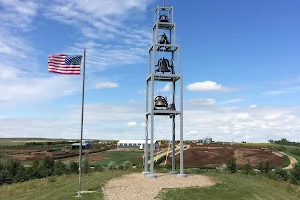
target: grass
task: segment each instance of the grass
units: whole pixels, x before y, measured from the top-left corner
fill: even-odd
[[[95,165],[98,165],[107,166],[110,161],[114,161],[118,164],[120,164],[124,162],[125,161],[129,160],[134,164],[132,165],[142,164],[143,160],[142,158],[138,158],[143,155],[143,151],[133,151],[128,150],[124,151],[107,151],[100,154],[102,154],[108,157],[99,162],[96,162]]]
[[[66,175],[58,177],[48,177],[50,178],[31,180],[23,183],[19,183],[5,186],[0,186],[0,199],[11,200],[32,200],[65,199],[78,199],[76,197],[78,189],[78,175]],[[104,199],[101,189],[104,186],[105,182],[112,178],[128,173],[129,172],[123,171],[107,171],[103,172],[82,175],[82,184],[81,191],[98,191],[94,193],[82,193],[82,199]]]
[[[287,183],[278,182],[274,180],[271,180],[261,176],[250,176],[239,174],[231,174],[210,172],[205,174],[210,176],[217,180],[217,184],[213,186],[205,188],[197,188],[175,189],[164,190],[160,195],[163,200],[167,200],[170,199],[174,200],[189,199],[198,199],[196,200],[207,199],[230,200],[232,199],[247,200],[266,200],[270,199],[275,200],[296,200],[300,199],[300,187],[296,186],[292,186]]]
[[[206,172],[201,174],[211,177],[217,181],[216,185],[205,188],[196,188],[174,189],[163,190],[160,195],[163,200],[190,199],[208,199],[229,200],[233,199],[246,200],[266,200],[270,199],[275,200],[296,200],[300,199],[300,187],[290,185],[290,184],[268,179],[262,176],[256,175],[257,176],[245,175],[238,173],[234,174],[211,172]],[[41,179],[31,180],[23,183],[19,183],[5,186],[0,186],[0,199],[13,200],[45,200],[51,199],[55,200],[62,199],[78,199],[77,197],[78,175],[65,175],[58,177],[52,177]],[[106,172],[101,172],[82,175],[82,186],[81,191],[97,191],[93,193],[82,193],[82,199],[100,199],[104,199],[103,194],[101,189],[109,179],[129,173],[133,171],[104,171]]]
[[[300,156],[296,155],[292,153],[291,152],[292,149],[298,148],[300,147],[290,146],[283,146],[287,149],[283,151],[285,153],[289,155],[294,157],[299,163],[300,161]]]

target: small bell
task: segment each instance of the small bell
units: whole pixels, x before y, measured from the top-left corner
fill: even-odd
[[[170,103],[169,110],[176,110],[175,104],[173,102],[171,105]]]
[[[168,67],[170,66],[169,63],[169,61],[163,57],[163,58],[158,60],[158,64],[154,66],[157,66],[155,67],[159,66],[157,70],[156,68],[156,72],[160,72],[164,73],[167,72],[171,72]]]
[[[170,44],[170,43],[168,39],[168,38],[164,32],[164,34],[159,36],[161,37],[158,43],[161,44]]]
[[[169,21],[168,16],[164,15],[160,15],[159,18],[160,23],[161,22],[165,22],[169,23]]]
[[[171,43],[169,42],[168,38],[164,32],[164,34],[159,36],[160,38],[158,42],[158,44],[164,45],[167,44],[167,45]],[[170,49],[170,47],[165,47],[166,50]],[[161,50],[159,49],[163,47],[158,47],[158,51]]]
[[[155,96],[154,103],[154,109],[161,108],[166,108],[167,110],[168,104],[166,98],[162,96],[157,96],[156,98]]]
[[[174,103],[170,104],[170,105],[168,109],[170,110],[174,110],[175,112],[176,108]],[[175,114],[170,114],[170,118],[176,117],[175,116]]]

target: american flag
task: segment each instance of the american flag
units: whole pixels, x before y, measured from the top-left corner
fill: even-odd
[[[82,56],[74,55],[58,54],[60,55],[51,55],[49,56],[48,65],[48,71],[50,72],[62,74],[80,74],[80,68]]]

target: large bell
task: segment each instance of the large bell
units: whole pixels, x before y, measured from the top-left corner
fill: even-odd
[[[162,108],[166,108],[167,110],[168,104],[166,98],[162,96],[157,96],[156,98],[155,96],[154,103],[155,108],[153,109]]]
[[[156,72],[160,72],[164,73],[166,72],[170,72],[169,68],[167,68],[171,65],[169,65],[169,61],[163,57],[163,58],[158,60],[158,64],[154,66],[158,66],[158,69],[156,69]]]
[[[168,16],[164,15],[160,15],[159,17],[159,21],[162,22],[167,22],[168,24],[169,21]]]

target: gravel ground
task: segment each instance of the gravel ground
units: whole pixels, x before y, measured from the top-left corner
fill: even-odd
[[[173,188],[196,187],[205,187],[210,186],[215,184],[213,180],[206,176],[200,175],[188,174],[186,178],[177,178],[176,175],[162,174],[156,174],[158,178],[149,178],[143,174],[137,173],[126,175],[116,178],[112,179],[108,181],[104,188],[104,192],[105,200],[149,200],[158,199],[158,195],[160,191],[164,188]]]

